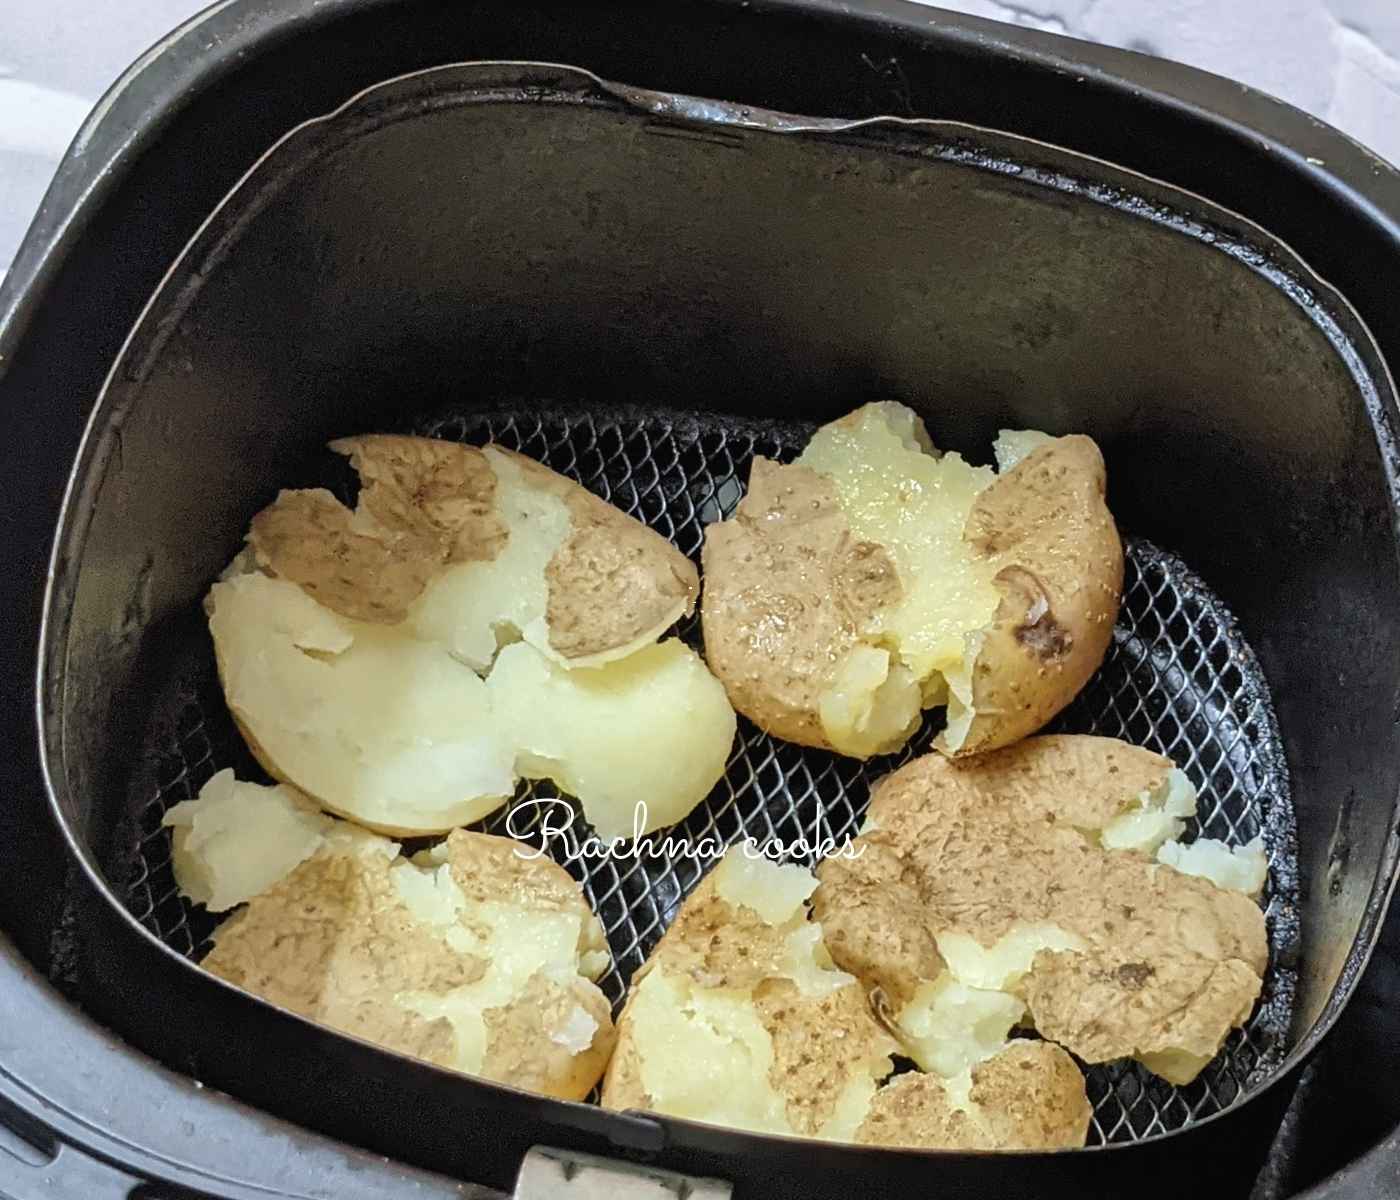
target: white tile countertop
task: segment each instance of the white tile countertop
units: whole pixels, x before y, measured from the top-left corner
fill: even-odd
[[[1226,75],[1276,95],[1332,123],[1392,161],[1400,164],[1400,0],[1018,0],[942,0],[940,7],[1157,54]],[[7,267],[58,161],[84,116],[108,85],[157,38],[205,6],[203,0],[0,0],[0,273]]]

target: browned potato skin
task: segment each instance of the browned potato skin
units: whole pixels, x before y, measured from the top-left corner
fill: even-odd
[[[249,536],[258,566],[269,574],[291,580],[324,606],[353,619],[386,624],[400,623],[436,573],[454,563],[494,560],[510,533],[496,509],[497,479],[483,450],[442,440],[394,435],[367,435],[333,441],[330,448],[349,457],[363,484],[354,514],[325,489],[285,491],[253,520]],[[692,613],[700,589],[696,567],[666,539],[572,481],[522,455],[493,446],[516,463],[535,486],[558,496],[570,510],[571,529],[547,566],[549,644],[567,661],[580,660],[628,647],[649,633],[657,637],[679,610]]]
[[[1049,921],[1083,938],[1089,948],[1083,953],[1041,952],[1018,988],[1040,1033],[1091,1062],[1184,1049],[1209,1059],[1227,1033],[1247,1020],[1259,993],[1268,957],[1264,916],[1253,900],[1197,877],[1182,875],[1137,853],[1103,850],[1079,829],[1099,826],[1141,788],[1161,783],[1171,763],[1159,756],[1111,739],[1066,735],[1035,738],[970,760],[922,756],[880,782],[871,798],[870,817],[875,827],[855,840],[867,853],[855,860],[832,856],[820,865],[813,908],[836,964],[888,989],[896,1006],[910,996],[909,981],[930,977],[927,941],[944,931],[966,932],[988,947],[1017,924]],[[907,927],[921,921],[924,937]]]
[[[836,663],[854,645],[860,628],[876,610],[899,600],[902,591],[893,563],[882,547],[853,538],[829,480],[805,467],[779,464],[761,457],[754,459],[747,493],[730,520],[707,527],[702,557],[705,579],[702,607],[702,626],[708,665],[725,686],[734,707],[768,734],[803,745],[831,750],[819,719],[819,697],[830,683]]]
[[[371,435],[334,441],[330,448],[349,457],[363,484],[355,513],[324,489],[281,492],[276,501],[253,518],[248,540],[258,566],[269,574],[295,582],[317,602],[351,619],[384,624],[399,623],[435,573],[448,563],[493,559],[505,541],[506,529],[494,512],[495,476],[485,455],[476,448],[433,439],[388,435]]]
[[[707,662],[726,688],[735,709],[771,735],[806,746],[833,750],[822,728],[818,706],[839,662],[874,612],[900,600],[902,589],[893,563],[882,546],[854,538],[829,481],[807,468],[756,458],[747,493],[732,519],[708,526],[702,558],[705,578],[701,609]],[[975,718],[960,747],[936,747],[961,758],[1009,744],[1040,728],[1074,698],[1102,661],[1111,639],[1122,588],[1124,550],[1105,500],[1106,475],[1102,456],[1091,438],[1069,435],[1038,448],[979,495],[964,530],[964,540],[994,565],[1001,601],[972,671]]]
[[[556,493],[570,509],[571,530],[547,567],[548,601],[546,617],[551,647],[567,660],[584,659],[626,647],[673,618],[678,605],[686,615],[692,613],[701,588],[696,566],[665,538],[586,489],[523,455],[496,447],[518,464],[536,486]]]
[[[1074,434],[1038,448],[978,496],[964,531],[964,539],[994,566],[1001,599],[994,621],[986,634],[973,671],[974,719],[962,744],[949,752],[961,758],[1011,744],[1041,728],[1076,696],[1102,662],[1111,640],[1123,586],[1124,560],[1121,540],[1105,501],[1106,475],[1101,453],[1091,438]]]
[[[1052,1150],[1084,1146],[1092,1114],[1079,1068],[1062,1048],[1043,1041],[1015,1040],[1000,1054],[973,1067],[970,1100],[980,1109],[980,1119],[950,1106],[937,1078],[917,1072],[903,1073],[877,1092],[871,1110],[857,1132],[858,1143],[909,1148],[933,1146],[961,1150]]]
[[[685,901],[675,919],[636,975],[618,1022],[618,1043],[604,1078],[601,1104],[613,1109],[648,1109],[652,1103],[642,1084],[640,1066],[631,1033],[631,1006],[637,983],[660,964],[670,974],[688,975],[699,987],[753,989],[759,1018],[773,1041],[774,1059],[768,1080],[785,1100],[788,1119],[798,1132],[812,1136],[830,1116],[840,1092],[852,1071],[872,1054],[896,1053],[898,1044],[876,1021],[859,986],[851,983],[824,997],[803,996],[791,979],[773,977],[783,953],[782,938],[746,905],[733,906],[717,894],[712,871]]]
[[[451,1068],[455,1040],[449,1021],[425,1018],[394,1003],[395,993],[414,990],[440,991],[478,981],[488,968],[484,959],[444,950],[440,936],[412,917],[397,896],[389,872],[391,860],[375,856],[366,864],[350,856],[321,851],[243,908],[216,931],[214,948],[201,964],[204,969],[284,1009],[388,1049]],[[582,1100],[597,1082],[612,1052],[615,1035],[606,998],[592,987],[565,988],[538,975],[531,980],[526,1000],[486,1013],[488,1037],[483,1076],[562,1099]],[[514,840],[457,830],[448,839],[448,860],[454,881],[471,900],[512,899],[535,908],[574,911],[587,908],[577,884],[552,860],[519,858]],[[599,1024],[588,1051],[573,1056],[546,1036],[578,1004]]]

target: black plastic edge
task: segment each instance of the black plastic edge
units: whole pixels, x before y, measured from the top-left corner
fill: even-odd
[[[25,1200],[30,1196],[123,1197],[144,1181],[157,1181],[195,1193],[239,1200],[378,1200],[386,1195],[425,1200],[495,1200],[499,1193],[456,1182],[336,1143],[269,1116],[150,1061],[66,1003],[20,956],[13,944],[0,933],[0,1125],[12,1124],[16,1134],[34,1153],[0,1142],[0,1195]],[[310,1191],[284,1191],[274,1180],[316,1180]],[[189,1148],[186,1156],[152,1153],[152,1146]]]

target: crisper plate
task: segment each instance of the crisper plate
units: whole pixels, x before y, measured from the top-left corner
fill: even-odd
[[[1095,1109],[1089,1143],[1124,1142],[1175,1129],[1232,1105],[1273,1072],[1286,1053],[1295,987],[1298,931],[1295,827],[1283,754],[1266,682],[1232,615],[1179,558],[1145,541],[1129,537],[1123,606],[1105,663],[1053,729],[1120,737],[1168,755],[1200,791],[1199,833],[1238,844],[1263,834],[1271,868],[1266,910],[1272,961],[1260,1004],[1247,1026],[1231,1036],[1219,1058],[1189,1087],[1172,1087],[1133,1063],[1088,1068],[1088,1093]],[[645,522],[698,561],[705,525],[733,513],[755,454],[788,461],[800,453],[814,425],[639,409],[522,405],[455,410],[421,421],[410,432],[478,444],[493,441],[540,460]],[[267,779],[243,746],[221,696],[207,633],[194,620],[173,661],[143,753],[150,769],[134,773],[159,783],[134,795],[113,856],[128,908],[159,938],[188,957],[201,958],[217,920],[176,893],[162,816],[170,805],[193,796],[215,771],[232,765],[242,778]],[[873,782],[928,746],[942,721],[935,715],[901,754],[864,763],[772,739],[744,719],[723,780],[686,821],[666,832],[692,843],[713,835],[724,845],[740,840],[841,838],[858,830]],[[708,864],[691,858],[567,859],[579,849],[578,822],[548,846],[582,884],[606,931],[615,962],[600,985],[619,1008],[628,983]],[[551,783],[526,783],[512,803],[478,828],[504,834],[510,811],[523,802],[559,795]],[[513,834],[538,841],[538,808],[511,821]],[[311,473],[286,484],[344,486],[345,479]],[[692,617],[678,633],[699,648],[699,620]]]

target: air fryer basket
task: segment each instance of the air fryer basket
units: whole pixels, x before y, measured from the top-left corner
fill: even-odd
[[[1270,885],[1265,904],[1273,966],[1255,1014],[1212,1065],[1188,1087],[1174,1088],[1136,1064],[1116,1063],[1089,1069],[1088,1091],[1095,1108],[1089,1142],[1125,1142],[1177,1128],[1231,1106],[1273,1075],[1289,1047],[1298,948],[1296,838],[1281,745],[1262,671],[1230,614],[1180,560],[1139,539],[1129,540],[1124,605],[1107,662],[1054,729],[1121,737],[1164,753],[1185,769],[1201,793],[1199,833],[1238,845],[1263,834],[1270,852]],[[704,523],[731,515],[754,453],[787,461],[800,451],[812,429],[799,424],[641,409],[531,405],[428,416],[408,431],[480,445],[490,441],[521,451],[577,479],[666,535],[698,561]],[[132,914],[167,945],[198,960],[218,920],[179,896],[171,869],[169,832],[159,822],[169,805],[192,797],[213,772],[232,765],[241,778],[263,779],[224,706],[206,633],[198,625],[160,647],[163,686],[157,689],[125,818],[117,823],[112,873]],[[865,764],[771,739],[745,720],[720,787],[672,833],[689,841],[841,840],[859,831],[871,782],[917,753],[926,753],[940,722],[930,720],[901,755]],[[646,959],[680,904],[714,860],[658,857],[620,860],[576,858],[582,838],[577,824],[545,847],[577,877],[607,933],[615,964],[600,983],[619,1011],[632,972]],[[559,796],[551,784],[524,783],[515,801],[478,827],[540,844],[538,798]],[[679,632],[700,650],[699,618],[691,618]]]
[[[1060,725],[1121,736],[1168,752],[1202,789],[1202,833],[1242,841],[1262,830],[1270,855],[1271,977],[1260,1011],[1201,1081],[1176,1090],[1126,1067],[1091,1072],[1097,1142],[1142,1142],[1134,1156],[1203,1133],[1226,1145],[1225,1120],[1281,1100],[1269,1083],[1307,1054],[1341,1005],[1373,919],[1395,788],[1391,711],[1367,686],[1382,667],[1338,654],[1349,626],[1395,620],[1386,463],[1376,442],[1390,385],[1368,335],[1344,302],[1269,234],[1198,198],[1048,146],[949,122],[818,122],[609,86],[567,68],[481,65],[431,71],[383,86],[282,142],[210,221],[153,299],[114,370],[83,445],[57,547],[44,644],[47,766],[62,822],[103,893],[176,954],[197,958],[210,925],[174,895],[160,813],[225,764],[253,773],[219,698],[197,604],[253,514],[279,487],[325,482],[324,440],[346,432],[390,427],[517,446],[589,485],[697,553],[702,525],[733,510],[753,453],[791,457],[815,423],[868,398],[893,395],[921,409],[940,444],[982,456],[999,425],[1089,431],[1104,446],[1118,521],[1132,535],[1126,601],[1109,660]],[[374,1119],[309,1108],[288,1076],[309,1066],[334,1085],[349,1067],[416,1098],[426,1120],[468,1109],[508,1129],[512,1110],[556,1134],[732,1175],[736,1161],[792,1172],[791,1195],[909,1177],[929,1157],[793,1144],[524,1098],[306,1028],[185,968],[176,998],[96,985],[123,972],[120,945],[78,937],[71,970],[91,1004],[153,1052],[271,1107],[375,1146]],[[791,836],[822,819],[837,838],[857,824],[870,775],[849,762],[775,743],[745,725],[725,781],[684,831]],[[692,863],[578,866],[616,953],[615,998],[699,873]],[[973,1156],[936,1156],[940,1170],[981,1194],[1036,1194],[1045,1181],[1108,1179],[1120,1149],[1038,1157],[1040,1174]],[[275,1061],[250,1074],[193,1029],[193,1013],[220,1012]],[[480,1176],[499,1185],[509,1171],[492,1162]],[[429,1147],[407,1155],[442,1166]]]

